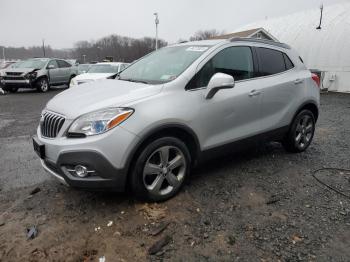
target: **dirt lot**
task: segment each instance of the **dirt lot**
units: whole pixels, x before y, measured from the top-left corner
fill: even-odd
[[[131,195],[82,192],[61,185],[44,173],[37,158],[32,151],[30,137],[34,134],[41,110],[49,98],[61,91],[57,90],[46,94],[29,92],[0,96],[0,261],[97,261],[104,256],[106,261],[143,261],[147,260],[188,261],[350,261],[350,199],[334,192],[317,182],[312,175],[314,170],[324,167],[350,168],[350,94],[322,94],[321,113],[314,142],[307,152],[300,154],[288,154],[275,142],[260,148],[214,160],[195,170],[180,194],[171,200],[160,204],[147,204],[136,201]],[[345,194],[350,195],[350,171],[323,170],[315,174],[318,178]],[[36,225],[39,233],[36,238],[27,240],[26,228]],[[151,246],[156,243],[165,245],[161,249]],[[29,194],[35,189],[40,192]]]

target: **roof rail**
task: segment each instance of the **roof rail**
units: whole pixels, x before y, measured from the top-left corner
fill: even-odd
[[[230,42],[242,42],[240,41],[247,42],[252,42],[266,44],[271,45],[288,49],[290,49],[292,48],[288,45],[284,43],[277,42],[272,40],[268,40],[255,38],[246,38],[238,37],[235,37],[228,39]]]

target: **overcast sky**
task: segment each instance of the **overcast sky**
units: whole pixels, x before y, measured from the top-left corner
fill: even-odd
[[[323,1],[324,5],[341,2],[345,0],[295,0],[291,1],[285,0],[0,0],[0,45],[11,46],[25,46],[40,45],[43,37],[49,45],[55,48],[71,48],[77,40],[94,40],[112,34],[117,34],[136,38],[155,35],[155,29],[153,13],[158,11],[160,20],[159,31],[159,37],[171,43],[181,39],[188,39],[195,31],[203,29],[213,29],[224,30],[228,33],[245,24],[259,20],[283,15],[312,8],[318,8]]]

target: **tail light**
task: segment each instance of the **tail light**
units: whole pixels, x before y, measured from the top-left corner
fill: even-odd
[[[312,74],[312,78],[315,82],[320,89],[320,79],[318,75],[313,73]]]

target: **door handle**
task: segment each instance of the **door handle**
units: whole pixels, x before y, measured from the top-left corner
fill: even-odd
[[[261,94],[261,92],[256,90],[252,90],[249,94],[249,97],[252,97],[257,96]]]
[[[304,80],[302,79],[296,79],[294,82],[294,84],[299,84],[303,83]]]

